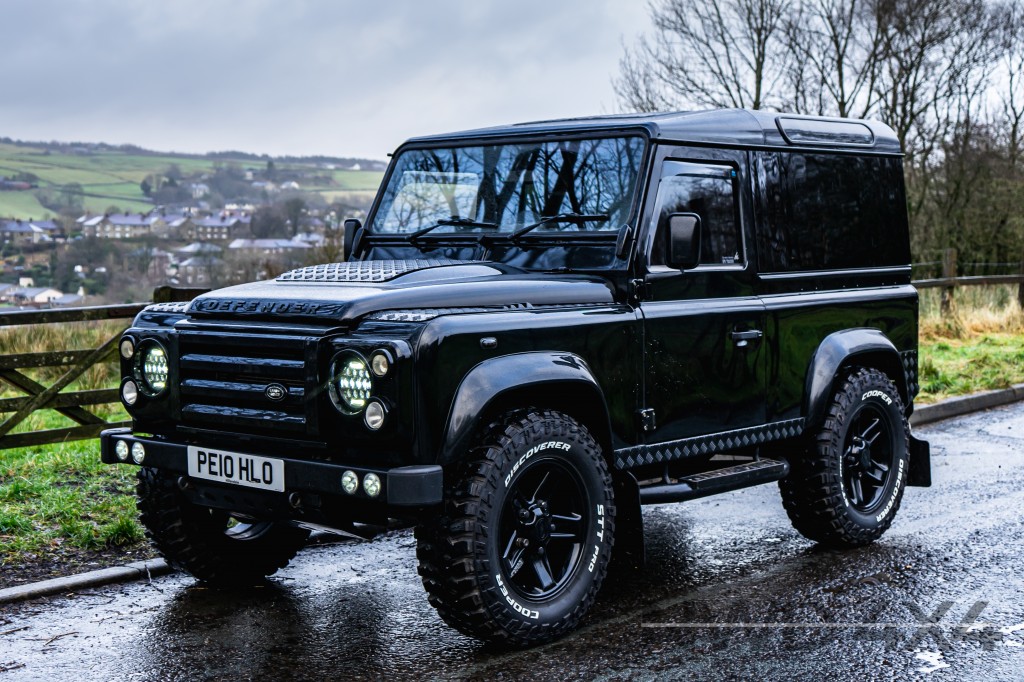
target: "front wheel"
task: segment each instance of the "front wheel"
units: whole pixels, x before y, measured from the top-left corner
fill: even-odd
[[[511,416],[489,429],[462,472],[448,489],[443,514],[417,527],[419,569],[431,603],[447,623],[469,636],[491,642],[523,646],[549,641],[572,630],[593,603],[608,567],[614,530],[612,480],[599,447],[587,430],[570,417],[557,412],[539,411]]]
[[[169,564],[215,586],[226,587],[243,587],[255,585],[287,564],[305,544],[310,532],[281,521],[259,521],[233,516],[228,512],[195,505],[186,500],[177,487],[175,478],[153,468],[144,467],[139,470],[136,487],[140,517],[149,538]]]
[[[899,392],[886,375],[875,369],[858,369],[849,374],[834,395],[827,411],[825,420],[809,452],[793,460],[790,475],[779,483],[785,508],[795,528],[807,538],[827,545],[851,547],[868,544],[876,540],[889,528],[900,505],[906,483],[909,465],[909,430]]]

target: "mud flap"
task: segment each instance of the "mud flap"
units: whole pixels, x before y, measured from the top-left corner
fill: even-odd
[[[911,433],[909,437],[909,468],[907,480],[907,486],[931,487],[930,452],[930,446],[928,442],[917,438]]]
[[[615,472],[613,476],[613,485],[615,497],[616,517],[615,535],[610,572],[622,574],[640,569],[645,565],[645,549],[643,531],[643,523],[638,482],[630,472]]]

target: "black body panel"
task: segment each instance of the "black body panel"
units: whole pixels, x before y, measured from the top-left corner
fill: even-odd
[[[878,368],[897,385],[909,413],[916,393],[918,301],[911,282],[901,154],[893,132],[881,124],[740,111],[598,118],[537,123],[410,140],[397,153],[535,141],[568,143],[624,135],[643,142],[626,176],[640,179],[633,193],[612,202],[627,224],[559,209],[559,230],[529,224],[503,232],[457,212],[474,203],[462,195],[467,173],[439,167],[438,194],[452,206],[452,216],[411,230],[361,234],[361,260],[302,268],[277,278],[206,293],[188,304],[151,305],[125,334],[136,344],[158,342],[167,351],[168,388],[157,396],[142,395],[129,408],[139,433],[180,472],[180,448],[202,444],[286,459],[311,477],[298,487],[307,492],[336,492],[336,482],[315,482],[346,468],[383,474],[402,468],[425,475],[431,492],[408,492],[417,505],[433,495],[436,474],[467,457],[481,429],[505,412],[530,408],[562,410],[591,431],[616,471],[616,485],[642,501],[683,499],[779,478],[789,470],[783,459],[802,451],[797,439],[817,430],[838,378],[854,366]],[[689,269],[669,266],[671,216],[696,217],[700,263]],[[395,160],[365,224],[402,193]],[[910,484],[928,484],[928,445],[914,439]],[[764,465],[721,467],[710,458],[723,453],[759,461],[761,449],[781,442]],[[122,358],[123,382],[140,381],[138,358]],[[551,181],[548,189],[582,205],[581,190]],[[385,494],[372,513],[397,514],[404,503]],[[337,524],[351,519],[352,505],[342,504],[324,518]],[[338,401],[342,383],[362,403],[349,410]],[[365,408],[378,401],[383,425],[371,429]],[[517,186],[523,216],[530,209],[528,191]],[[379,376],[372,361],[381,356],[388,366]],[[512,168],[508,176],[519,182],[525,170]],[[410,185],[431,175],[419,169]],[[493,197],[511,188],[489,187]]]

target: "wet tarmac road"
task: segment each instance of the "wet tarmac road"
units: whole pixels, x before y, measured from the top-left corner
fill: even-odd
[[[399,532],[368,543],[311,546],[265,587],[243,594],[219,594],[178,575],[0,608],[0,682],[19,680],[242,680],[375,678],[586,679],[1024,679],[1024,403],[919,429],[933,445],[933,488],[909,488],[892,530],[874,546],[845,552],[819,550],[792,530],[773,484],[688,503],[646,508],[648,565],[642,573],[608,580],[597,605],[578,632],[549,646],[509,653],[491,650],[446,627],[428,605],[415,570],[414,543],[410,532]]]

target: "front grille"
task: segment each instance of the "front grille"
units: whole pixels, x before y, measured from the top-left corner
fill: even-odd
[[[313,436],[315,429],[315,408],[310,400],[312,379],[307,371],[307,357],[316,357],[308,352],[315,340],[297,336],[218,333],[214,334],[180,333],[178,338],[181,422],[187,426],[241,431]],[[285,388],[281,400],[271,400],[282,391],[267,388],[274,385]]]

